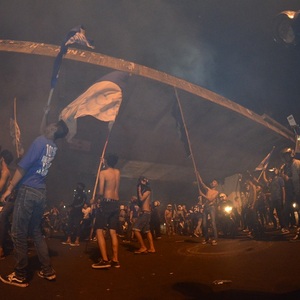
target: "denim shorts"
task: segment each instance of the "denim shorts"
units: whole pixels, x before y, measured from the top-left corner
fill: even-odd
[[[141,212],[141,213],[137,219],[134,225],[133,230],[138,231],[145,233],[149,232],[150,230],[150,221],[151,213],[149,212]]]

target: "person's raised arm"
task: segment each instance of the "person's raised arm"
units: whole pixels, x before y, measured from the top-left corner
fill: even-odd
[[[197,175],[199,182],[200,186],[205,189],[207,190],[208,188],[203,181],[201,176],[200,175],[198,171],[197,170]]]
[[[266,174],[266,170],[263,170],[262,173],[262,177],[265,183],[268,184],[269,182]]]
[[[120,171],[117,169],[115,169],[116,174],[116,178],[115,191],[115,195],[118,195],[119,198],[119,194],[120,178]]]
[[[141,191],[141,186],[139,186],[138,189],[139,197],[140,201],[145,201],[150,194],[150,191],[143,192],[145,193],[143,195]]]

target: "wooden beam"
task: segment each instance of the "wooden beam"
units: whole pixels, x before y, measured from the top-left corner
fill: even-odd
[[[290,130],[283,130],[281,126],[276,126],[276,122],[268,122],[265,118],[242,106],[216,93],[184,80],[156,70],[138,64],[91,51],[69,48],[67,53],[64,58],[81,62],[110,68],[131,73],[158,81],[185,91],[203,98],[203,99],[224,107],[268,128],[272,131],[289,140],[295,142],[295,138],[294,133]],[[0,40],[0,51],[21,53],[33,55],[39,55],[52,57],[56,57],[60,49],[60,46],[48,44],[26,41],[4,40]]]

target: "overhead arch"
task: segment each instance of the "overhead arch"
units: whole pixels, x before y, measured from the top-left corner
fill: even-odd
[[[294,142],[295,140],[293,132],[289,130],[266,115],[261,116],[246,108],[218,94],[199,86],[179,78],[175,77],[163,72],[125,60],[112,57],[103,54],[90,51],[77,49],[73,48],[69,48],[67,54],[63,57],[66,59],[72,60],[95,65],[102,66],[131,73],[152,79],[185,91],[200,97],[205,100],[214,103],[232,111],[266,127],[281,136],[289,140]],[[0,51],[20,53],[34,55],[39,55],[52,57],[56,57],[60,49],[60,46],[42,43],[39,43],[27,41],[5,40],[0,40]]]

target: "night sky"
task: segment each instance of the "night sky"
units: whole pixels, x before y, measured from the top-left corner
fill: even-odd
[[[284,10],[300,10],[299,1],[255,0],[207,0],[129,1],[81,1],[77,0],[67,1],[30,1],[2,1],[0,5],[0,38],[42,42],[59,45],[68,30],[80,23],[86,27],[88,36],[93,39],[96,47],[95,51],[148,66],[195,83],[222,95],[260,114],[265,113],[287,126],[286,117],[292,113],[300,121],[299,102],[299,47],[286,47],[273,42],[272,22],[275,15]]]

